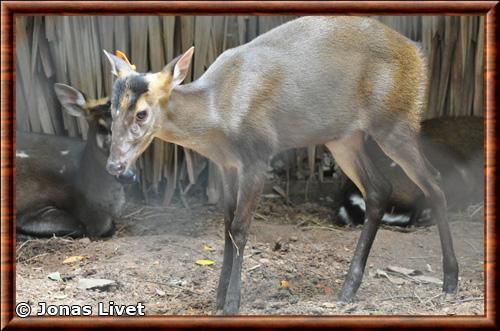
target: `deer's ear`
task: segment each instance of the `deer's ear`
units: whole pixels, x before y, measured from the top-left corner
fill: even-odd
[[[88,114],[86,110],[87,99],[84,94],[80,91],[70,86],[59,83],[55,83],[54,87],[56,94],[63,108],[69,115],[77,117],[82,117],[86,118]]]
[[[117,76],[118,77],[123,77],[135,71],[131,64],[121,58],[110,53],[105,50],[103,50],[106,56],[110,62],[112,69],[111,71],[113,75]]]
[[[188,49],[185,53],[171,61],[170,63],[166,65],[162,71],[164,73],[169,73],[172,78],[172,88],[182,83],[186,77],[189,70],[190,65],[194,51],[194,46]]]

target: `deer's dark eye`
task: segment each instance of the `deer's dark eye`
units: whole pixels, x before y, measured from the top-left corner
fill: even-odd
[[[144,111],[140,111],[136,113],[136,117],[138,121],[144,121],[147,117],[147,111],[143,110]]]

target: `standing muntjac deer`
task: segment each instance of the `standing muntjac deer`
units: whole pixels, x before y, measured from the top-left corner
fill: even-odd
[[[65,111],[72,116],[83,117],[88,121],[89,127],[86,141],[74,138],[17,131],[16,136],[16,231],[19,235],[41,237],[56,235],[77,237],[85,235],[99,237],[112,233],[113,228],[112,218],[118,214],[125,201],[124,186],[106,171],[106,162],[109,154],[111,118],[109,98],[94,100],[87,99],[83,93],[72,87],[62,84],[55,84],[56,94]]]
[[[159,73],[137,73],[129,63],[105,51],[116,77],[112,92],[112,145],[107,167],[111,174],[118,175],[128,170],[154,137],[192,149],[214,161],[220,168],[223,177],[225,237],[223,264],[217,294],[217,310],[225,314],[235,314],[239,311],[242,262],[252,216],[263,187],[266,167],[271,156],[286,149],[324,143],[342,169],[361,191],[367,206],[367,216],[340,297],[343,302],[352,299],[361,283],[367,258],[391,191],[391,185],[372,163],[365,149],[363,134],[369,134],[392,160],[397,163],[429,199],[438,226],[443,254],[444,292],[451,294],[457,290],[458,266],[446,217],[446,200],[437,179],[437,173],[420,151],[418,141],[419,127],[426,98],[427,80],[426,59],[414,42],[372,19],[351,17],[304,17],[282,25],[241,46],[225,51],[197,81],[181,86],[187,74],[194,47],[169,63]]]

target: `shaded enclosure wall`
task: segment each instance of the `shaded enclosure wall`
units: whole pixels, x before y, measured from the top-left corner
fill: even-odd
[[[85,137],[87,128],[84,120],[74,118],[62,113],[53,91],[53,83],[60,82],[71,85],[83,91],[90,99],[109,95],[111,86],[110,67],[101,50],[123,50],[139,71],[159,71],[173,57],[195,44],[194,61],[186,82],[196,79],[224,50],[244,43],[294,17],[216,16],[153,17],[127,16],[105,17],[52,16],[48,17],[17,17],[16,22],[16,129],[54,134]],[[480,17],[448,17],[444,16],[406,17],[375,17],[412,39],[421,43],[428,57],[431,85],[426,118],[465,115],[482,115],[484,18]],[[181,147],[155,140],[139,161],[141,185],[144,195],[160,195],[165,203],[170,202],[174,192],[180,192],[182,198],[199,179],[201,173],[208,169],[206,190],[210,203],[219,200],[219,180],[216,167],[201,156]],[[311,146],[307,149],[294,150],[286,153],[286,169],[306,166],[309,177],[323,168],[317,166],[323,157],[323,148]]]

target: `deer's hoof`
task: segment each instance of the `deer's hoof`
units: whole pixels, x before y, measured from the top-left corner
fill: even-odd
[[[238,304],[234,303],[232,305],[229,301],[224,307],[222,314],[225,315],[237,315],[239,311],[239,309]]]
[[[352,302],[352,297],[350,297],[346,296],[342,294],[337,298],[336,303],[341,305],[346,304]]]
[[[457,294],[456,292],[450,293],[446,293],[446,292],[442,294],[441,298],[441,302],[446,303],[444,302],[449,302],[455,300],[457,296]]]
[[[355,288],[357,288],[346,282],[346,283],[343,287],[341,293],[338,298],[337,301],[339,303],[348,303],[352,302],[356,292]]]
[[[443,292],[445,292],[447,294],[456,294],[458,290],[458,279],[454,277],[449,277],[451,278],[445,277],[443,287]]]

